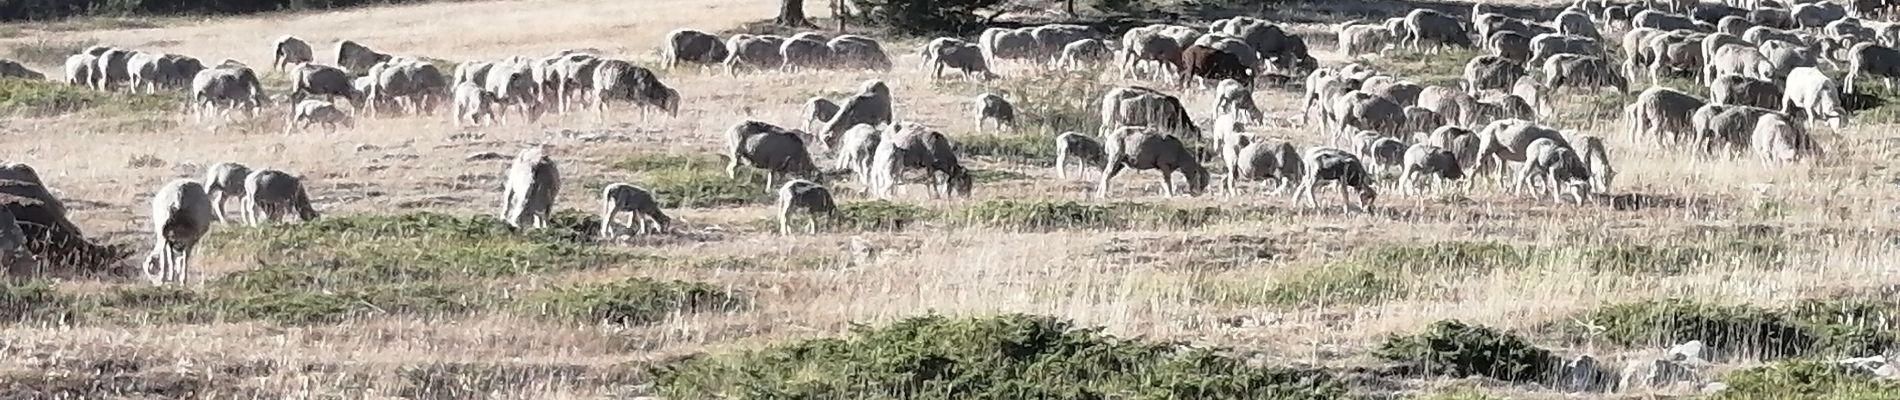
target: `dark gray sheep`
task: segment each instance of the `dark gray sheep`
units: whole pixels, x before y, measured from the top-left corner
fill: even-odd
[[[336,65],[354,74],[366,73],[371,66],[389,61],[394,57],[390,55],[374,51],[368,47],[349,40],[343,40],[336,45]]]
[[[1684,138],[1691,137],[1693,126],[1691,118],[1698,108],[1708,103],[1703,99],[1678,90],[1662,87],[1652,87],[1639,94],[1632,106],[1633,114],[1628,116],[1632,118],[1631,130],[1628,135],[1633,139],[1647,136],[1660,144],[1668,141],[1679,141]]]
[[[1462,84],[1464,90],[1469,93],[1475,93],[1488,89],[1508,90],[1518,79],[1526,74],[1525,68],[1521,65],[1508,59],[1497,56],[1484,55],[1473,58],[1465,65]]]
[[[1293,187],[1296,181],[1304,177],[1304,163],[1297,151],[1289,142],[1282,140],[1271,140],[1242,135],[1236,140],[1228,141],[1223,145],[1222,154],[1227,173],[1222,183],[1227,195],[1234,195],[1241,181],[1259,181],[1270,179],[1276,181],[1274,194],[1292,194],[1287,189]]]
[[[945,67],[953,68],[963,71],[966,78],[976,77],[986,79],[994,78],[995,74],[991,72],[990,67],[979,46],[955,38],[937,38],[928,43],[924,50],[925,61],[933,71],[933,79],[940,78]]]
[[[300,178],[279,170],[264,169],[251,172],[244,181],[245,195],[243,199],[243,213],[246,224],[250,226],[257,226],[268,221],[277,221],[293,215],[300,220],[307,222],[319,218],[319,214],[312,205],[305,188]]]
[[[1446,46],[1473,47],[1473,43],[1466,28],[1456,19],[1432,9],[1415,9],[1406,15],[1406,25],[1409,29],[1407,40],[1408,46],[1415,51],[1424,50],[1423,42],[1432,41],[1438,46]]]
[[[1304,177],[1295,196],[1305,199],[1306,207],[1319,207],[1314,191],[1323,182],[1331,182],[1339,185],[1342,203],[1351,203],[1346,190],[1353,189],[1358,193],[1360,210],[1370,213],[1375,204],[1377,196],[1372,176],[1359,158],[1350,152],[1332,147],[1315,147],[1307,150],[1302,161],[1306,168]]]
[[[630,221],[625,227],[631,228],[637,225],[636,233],[640,235],[649,234],[649,220],[655,225],[653,232],[665,231],[673,224],[673,220],[663,212],[653,194],[646,189],[625,183],[613,183],[604,188],[601,195],[602,209],[600,218],[601,222],[600,239],[610,240],[618,236],[617,229],[623,227],[617,220],[618,214],[625,213],[630,214]]]
[[[1493,34],[1486,40],[1487,47],[1493,50],[1492,55],[1504,58],[1517,63],[1526,63],[1530,61],[1533,55],[1532,44],[1532,39],[1516,31],[1501,31]]]
[[[1058,177],[1062,179],[1068,179],[1067,167],[1071,158],[1081,160],[1085,165],[1100,168],[1105,166],[1105,148],[1103,144],[1090,135],[1072,131],[1063,133],[1055,139],[1056,153],[1055,167]]]
[[[986,127],[988,122],[993,121],[998,130],[1015,129],[1017,118],[1016,108],[1006,99],[994,93],[984,93],[975,97],[973,105],[973,112],[979,132],[983,131]]]
[[[1763,108],[1777,108],[1783,103],[1783,90],[1772,82],[1756,78],[1730,74],[1720,76],[1710,84],[1709,91],[1712,102],[1719,104],[1744,105]]]
[[[862,82],[858,94],[845,100],[836,114],[817,133],[822,142],[828,147],[835,147],[838,137],[853,126],[860,124],[876,125],[894,122],[894,99],[890,89],[882,80],[873,79]]]
[[[309,63],[303,63],[293,70],[289,99],[294,102],[300,102],[310,95],[324,96],[326,100],[334,101],[335,97],[340,96],[348,100],[353,107],[362,108],[368,105],[364,103],[366,93],[357,91],[353,84],[353,78],[345,71],[339,68]]]
[[[194,76],[192,83],[191,104],[195,114],[202,120],[210,110],[220,108],[227,110],[234,108],[243,108],[248,115],[269,102],[268,98],[262,88],[254,72],[250,68],[239,67],[231,68],[221,67],[203,70]]]
[[[251,173],[251,169],[241,164],[229,162],[220,162],[208,168],[203,184],[208,196],[214,214],[218,222],[228,222],[225,211],[225,204],[227,200],[234,197],[241,199],[246,195],[246,180]]]
[[[836,103],[823,97],[815,96],[807,100],[804,110],[804,120],[802,129],[808,131],[813,131],[812,122],[816,121],[822,123],[830,121],[832,117],[837,115],[841,107]]]
[[[740,34],[727,38],[726,45],[730,53],[724,61],[728,75],[735,75],[738,67],[743,66],[755,69],[772,68],[782,66],[785,62],[781,47],[787,40],[783,37],[771,35],[755,35]]]
[[[677,91],[664,84],[653,71],[622,60],[602,60],[594,70],[594,94],[596,114],[603,116],[611,102],[621,101],[631,103],[640,110],[642,122],[648,120],[650,110],[655,109],[665,112],[670,116],[677,116],[681,99]]]
[[[187,179],[175,179],[163,185],[151,200],[152,233],[154,238],[153,249],[143,264],[145,276],[155,284],[188,283],[190,272],[190,260],[199,241],[210,229],[214,218],[210,202],[201,183]]]
[[[1184,143],[1175,136],[1161,133],[1145,127],[1122,127],[1111,132],[1105,139],[1105,167],[1097,191],[1097,196],[1107,198],[1109,191],[1109,182],[1125,168],[1140,170],[1157,170],[1161,172],[1164,184],[1164,195],[1172,196],[1176,194],[1173,177],[1174,172],[1180,171],[1187,181],[1189,195],[1195,195],[1204,191],[1209,183],[1210,175],[1193,153],[1189,151]]]
[[[892,61],[879,42],[874,39],[857,35],[841,35],[826,42],[837,68],[857,68],[878,71],[888,71],[892,66]]]
[[[1621,74],[1613,63],[1601,57],[1566,54],[1553,57],[1546,60],[1544,71],[1546,76],[1542,86],[1554,94],[1566,86],[1577,86],[1593,88],[1613,87],[1623,94],[1629,94],[1629,83],[1627,78]]]
[[[796,179],[786,183],[777,190],[778,198],[778,215],[779,235],[790,235],[789,221],[792,213],[799,212],[808,215],[808,232],[815,235],[818,216],[822,214],[828,218],[836,212],[835,200],[829,190],[824,186],[808,180]]]
[[[288,66],[315,61],[313,48],[306,42],[291,35],[282,35],[273,42],[273,70],[282,70]]]
[[[727,147],[726,156],[730,159],[727,167],[728,177],[736,180],[738,169],[742,161],[748,165],[767,171],[766,190],[771,191],[776,181],[783,175],[790,174],[813,177],[818,171],[800,131],[789,130],[764,122],[748,120],[734,125],[727,133]]]
[[[1880,80],[1890,92],[1894,87],[1894,78],[1900,77],[1900,50],[1872,43],[1860,43],[1852,46],[1848,51],[1849,71],[1844,80],[1846,93],[1858,93],[1855,89],[1855,82],[1863,75]]]
[[[665,45],[662,51],[662,56],[666,63],[666,68],[672,68],[682,63],[692,63],[706,65],[721,63],[727,59],[730,53],[726,46],[717,36],[702,31],[690,29],[677,29],[668,33],[665,39]],[[642,222],[642,231],[644,232],[644,222]]]
[[[1588,37],[1555,33],[1539,35],[1531,39],[1532,56],[1530,61],[1532,65],[1542,63],[1550,57],[1561,54],[1571,54],[1589,56],[1602,55],[1602,47],[1597,40]]]
[[[1429,144],[1420,143],[1412,145],[1404,151],[1402,172],[1399,182],[1412,193],[1416,193],[1426,186],[1428,179],[1442,183],[1447,180],[1460,180],[1464,178],[1464,169],[1456,154],[1444,148]]]
[[[1562,202],[1561,194],[1567,193],[1574,197],[1576,204],[1582,204],[1590,194],[1591,182],[1589,168],[1569,145],[1561,141],[1548,138],[1540,138],[1530,143],[1527,149],[1529,156],[1520,172],[1516,183],[1513,188],[1513,193],[1517,193],[1524,186],[1531,183],[1533,179],[1544,182],[1545,189],[1553,201]]]
[[[546,228],[553,217],[553,208],[562,185],[562,177],[556,164],[541,147],[532,147],[519,152],[507,171],[502,200],[501,219],[516,229]]]
[[[871,165],[872,191],[882,198],[889,198],[895,186],[899,184],[905,169],[921,169],[926,173],[925,181],[933,196],[944,195],[956,197],[968,197],[971,193],[973,180],[968,169],[961,165],[956,150],[958,146],[943,134],[914,123],[904,123],[895,126],[892,133],[882,138],[872,159]],[[939,172],[945,175],[941,192],[937,187],[936,176]]]

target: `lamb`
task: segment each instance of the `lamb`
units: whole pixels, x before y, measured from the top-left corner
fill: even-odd
[[[783,66],[784,58],[780,50],[787,38],[771,35],[753,35],[739,34],[728,38],[726,44],[730,53],[724,61],[728,75],[735,75],[738,67],[742,65],[754,68],[763,68],[771,66]]]
[[[1574,197],[1576,204],[1582,204],[1590,193],[1591,183],[1589,169],[1571,148],[1567,144],[1548,138],[1540,138],[1531,142],[1527,149],[1529,156],[1520,172],[1513,193],[1536,178],[1544,182],[1545,189],[1553,201],[1562,202],[1561,192],[1566,192]],[[1568,187],[1568,191],[1561,190],[1560,187]]]
[[[994,121],[998,130],[1012,129],[1016,128],[1016,109],[1009,101],[994,93],[984,93],[977,96],[974,102],[974,113],[979,132],[983,131],[986,125],[986,121]]]
[[[654,231],[665,231],[672,223],[672,218],[663,213],[658,203],[651,192],[643,188],[624,183],[613,183],[604,188],[601,195],[602,203],[600,239],[607,240],[617,237],[616,229],[622,227],[616,219],[617,215],[624,212],[630,214],[630,221],[627,227],[632,227],[637,224],[636,234],[645,235],[649,233],[648,224],[649,220],[656,225]]]
[[[1744,105],[1765,108],[1775,108],[1780,106],[1783,101],[1782,89],[1771,82],[1765,80],[1737,75],[1722,75],[1711,83],[1709,87],[1712,102],[1719,104]]]
[[[839,111],[829,120],[825,124],[818,133],[821,140],[828,147],[835,146],[838,135],[853,126],[860,124],[874,125],[893,122],[894,118],[893,107],[894,101],[889,87],[882,80],[872,79],[861,83],[858,94],[846,100],[840,107]]]
[[[494,108],[498,100],[495,94],[484,89],[474,82],[462,82],[455,87],[452,115],[458,126],[491,124],[495,123],[495,116]]]
[[[153,249],[143,264],[145,276],[156,284],[175,283],[183,284],[188,282],[191,256],[200,239],[209,231],[214,218],[212,208],[203,184],[187,179],[175,179],[162,186],[152,199],[151,214],[154,240]]]
[[[1690,118],[1696,109],[1707,103],[1705,100],[1677,90],[1663,87],[1652,87],[1639,94],[1633,105],[1632,123],[1629,135],[1632,139],[1644,136],[1652,138],[1660,145],[1666,140],[1679,140],[1690,135],[1692,126]]]
[[[1183,64],[1178,85],[1185,87],[1192,78],[1215,79],[1231,79],[1252,82],[1253,78],[1252,66],[1244,61],[1237,55],[1210,47],[1197,44],[1189,47],[1183,51],[1182,56]]]
[[[241,164],[229,162],[223,162],[212,165],[208,170],[203,183],[214,214],[218,222],[228,222],[224,207],[227,200],[232,197],[243,198],[246,194],[246,180],[252,171],[247,167]]]
[[[670,69],[683,62],[707,65],[719,63],[727,59],[730,54],[725,44],[716,36],[702,31],[690,29],[677,29],[668,33],[665,39],[665,46],[662,51],[662,56],[666,62],[666,67]],[[642,230],[644,233],[644,222],[642,222]]]
[[[290,100],[294,102],[300,102],[310,95],[326,96],[326,100],[333,101],[335,97],[341,96],[349,100],[354,107],[364,108],[365,93],[357,91],[348,73],[339,68],[308,63],[303,63],[292,72],[293,76]]]
[[[319,215],[311,204],[300,178],[278,170],[264,169],[250,173],[244,180],[243,216],[246,224],[250,226],[257,226],[262,223],[279,220],[293,213],[302,221],[311,221],[317,219]]]
[[[1412,145],[1404,151],[1402,173],[1400,179],[1411,192],[1416,193],[1424,187],[1428,178],[1441,182],[1448,180],[1459,180],[1464,178],[1464,171],[1456,154],[1439,146],[1421,143]]]
[[[1520,77],[1525,75],[1524,67],[1503,57],[1493,56],[1477,56],[1470,60],[1465,66],[1462,85],[1465,91],[1474,94],[1486,89],[1508,89]]]
[[[1786,90],[1778,108],[1784,113],[1793,114],[1795,108],[1800,108],[1807,120],[1826,119],[1831,127],[1837,130],[1847,122],[1846,110],[1840,98],[1840,84],[1817,69],[1812,67],[1793,68],[1785,82]]]
[[[1812,138],[1785,118],[1775,114],[1765,115],[1757,121],[1751,136],[1751,148],[1758,158],[1767,162],[1794,162],[1821,155],[1821,151]]]
[[[643,67],[636,66],[624,60],[604,60],[595,68],[593,80],[595,84],[594,92],[596,115],[603,117],[611,101],[625,101],[633,103],[641,112],[642,121],[647,121],[649,109],[656,109],[666,112],[670,116],[677,116],[679,108],[680,98],[678,92],[662,83],[654,72]]]
[[[288,66],[303,63],[309,63],[315,61],[312,47],[306,42],[291,35],[283,35],[276,39],[273,44],[274,52],[272,69],[281,71]]]
[[[393,57],[387,54],[377,52],[367,47],[350,40],[343,40],[336,45],[336,65],[352,73],[363,73],[376,64],[390,61]]]
[[[562,178],[556,163],[546,155],[545,149],[541,147],[532,147],[519,152],[507,171],[507,178],[502,195],[502,208],[501,219],[516,229],[546,228],[553,216],[553,207],[562,184]]]
[[[789,221],[792,213],[796,211],[808,214],[808,232],[815,235],[818,215],[823,214],[829,218],[836,211],[836,205],[829,189],[812,181],[801,179],[795,179],[784,184],[778,191],[778,213],[779,235],[790,235]]]
[[[1063,133],[1056,138],[1056,156],[1055,167],[1058,177],[1062,179],[1068,179],[1067,169],[1068,159],[1073,158],[1079,159],[1087,165],[1100,168],[1105,166],[1105,149],[1103,144],[1092,137],[1082,133],[1072,131]]]
[[[727,131],[727,155],[729,162],[726,169],[729,178],[736,179],[739,166],[742,160],[751,166],[767,170],[766,188],[769,192],[777,179],[784,174],[814,175],[818,172],[800,132],[789,130],[763,122],[748,120],[735,125]]]
[[[1087,65],[1097,65],[1109,59],[1110,50],[1102,40],[1089,38],[1077,40],[1064,45],[1061,50],[1061,56],[1057,64],[1064,68],[1079,69]]]
[[[1141,170],[1155,169],[1162,173],[1164,194],[1171,197],[1176,194],[1173,177],[1174,171],[1180,171],[1187,181],[1189,194],[1197,194],[1204,191],[1209,182],[1210,174],[1200,163],[1198,159],[1178,138],[1143,127],[1121,127],[1106,136],[1104,154],[1107,161],[1097,191],[1097,196],[1107,198],[1109,191],[1109,182],[1125,168]]]
[[[1218,84],[1215,93],[1216,98],[1214,111],[1214,115],[1231,114],[1239,114],[1244,115],[1244,120],[1259,121],[1264,115],[1253,99],[1251,86],[1238,81],[1230,79],[1225,79]]]
[[[1568,138],[1568,141],[1576,151],[1588,170],[1594,192],[1605,193],[1609,191],[1616,172],[1609,160],[1610,156],[1601,138],[1593,135],[1575,135]]]
[[[997,76],[991,72],[987,59],[983,56],[982,49],[974,44],[951,38],[940,38],[933,40],[926,48],[927,60],[933,67],[933,79],[940,78],[945,67],[955,68],[963,72],[966,78],[973,77],[980,77],[986,79],[991,79]]]
[[[1451,46],[1472,47],[1473,44],[1465,27],[1454,18],[1432,9],[1415,9],[1406,15],[1406,25],[1409,29],[1407,37],[1409,47],[1415,51],[1422,50],[1424,41],[1430,40],[1441,46]]]
[[[970,195],[973,180],[968,169],[962,166],[956,153],[957,146],[943,134],[913,123],[896,125],[892,134],[883,138],[871,160],[872,190],[884,198],[889,198],[894,187],[898,184],[903,171],[910,168],[923,169],[933,197],[939,194],[936,182],[936,174],[940,172],[945,175],[941,195],[966,197]]]
[[[1350,203],[1346,190],[1350,188],[1357,192],[1359,199],[1359,207],[1362,211],[1370,213],[1376,200],[1377,193],[1373,186],[1372,176],[1358,157],[1347,151],[1330,147],[1314,147],[1306,151],[1303,161],[1306,168],[1304,177],[1295,196],[1304,198],[1308,207],[1319,206],[1313,189],[1323,181],[1330,181],[1339,185],[1342,203]]]
[[[1222,153],[1227,173],[1222,183],[1227,195],[1234,195],[1241,180],[1257,181],[1271,179],[1277,181],[1273,193],[1290,193],[1286,189],[1292,186],[1294,181],[1304,176],[1304,165],[1298,153],[1290,143],[1282,140],[1264,140],[1243,135],[1224,144]]]
[[[859,124],[846,131],[838,148],[831,150],[835,152],[835,168],[849,170],[853,172],[865,193],[869,194],[872,183],[872,164],[883,138],[882,132],[884,129],[866,124]]]
[[[333,133],[339,124],[349,128],[354,128],[353,118],[341,111],[331,102],[313,99],[309,99],[298,103],[294,108],[291,117],[291,122],[286,128],[286,133],[293,131],[292,126],[297,130],[305,130],[314,124],[322,124]]]
[[[1553,93],[1570,84],[1596,88],[1607,86],[1616,88],[1620,93],[1629,94],[1628,79],[1622,75],[1610,61],[1600,57],[1566,54],[1547,58],[1544,70],[1546,75],[1544,85]]]
[[[1354,138],[1355,149],[1362,160],[1370,159],[1372,165],[1381,169],[1387,169],[1401,166],[1407,146],[1396,138],[1381,136],[1373,132],[1362,132]]]
[[[820,96],[814,96],[807,100],[804,114],[806,117],[803,123],[802,129],[808,131],[812,131],[812,122],[828,122],[833,116],[837,115],[840,108],[838,104],[830,100]]]
[[[1858,93],[1855,89],[1855,81],[1864,74],[1880,79],[1889,91],[1893,90],[1895,77],[1900,77],[1900,50],[1871,43],[1860,43],[1851,47],[1848,52],[1849,72],[1844,79],[1846,93]]]

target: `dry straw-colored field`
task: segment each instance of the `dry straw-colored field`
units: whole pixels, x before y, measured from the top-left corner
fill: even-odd
[[[1260,194],[1164,198],[1153,172],[1136,171],[1117,179],[1114,200],[1090,199],[1095,172],[1059,181],[1044,161],[974,155],[980,178],[972,199],[933,199],[913,184],[896,201],[928,215],[898,230],[844,228],[787,238],[772,234],[769,202],[748,192],[736,203],[669,209],[686,223],[675,233],[577,247],[538,259],[459,258],[458,237],[390,241],[375,235],[336,233],[320,242],[374,248],[338,255],[241,243],[296,235],[219,225],[198,259],[200,294],[226,290],[233,274],[297,264],[283,254],[383,262],[393,270],[411,260],[447,257],[449,269],[490,268],[456,262],[551,263],[519,272],[455,278],[450,284],[490,296],[469,312],[407,312],[359,298],[344,317],[299,324],[266,318],[179,318],[117,315],[100,322],[35,318],[0,328],[0,369],[16,388],[58,388],[114,379],[160,398],[186,393],[202,398],[597,398],[651,393],[645,366],[697,352],[718,353],[841,334],[857,323],[876,325],[929,313],[966,316],[1018,313],[1050,315],[1115,334],[1229,347],[1238,356],[1269,364],[1342,368],[1381,365],[1370,351],[1389,335],[1415,333],[1444,318],[1512,330],[1564,355],[1588,353],[1609,361],[1640,357],[1671,345],[1663,338],[1630,345],[1568,339],[1576,317],[1608,305],[1669,298],[1776,309],[1806,299],[1893,300],[1900,281],[1900,254],[1893,245],[1894,184],[1886,168],[1900,122],[1867,115],[1841,131],[1816,129],[1828,158],[1791,166],[1646,148],[1622,133],[1620,121],[1580,106],[1606,98],[1620,106],[1629,97],[1581,92],[1560,94],[1552,124],[1606,137],[1619,175],[1614,190],[1581,207],[1510,195],[1486,181],[1470,191],[1411,197],[1386,189],[1375,214],[1346,213],[1331,190],[1320,191],[1323,208],[1305,209],[1285,197]],[[900,119],[921,122],[969,143],[1028,137],[1039,143],[1070,127],[1033,123],[1012,134],[977,133],[968,102],[982,91],[1001,91],[1031,116],[1090,115],[1103,87],[1122,83],[1117,72],[1047,73],[1004,64],[1002,81],[932,80],[913,52],[921,39],[889,39],[884,42],[899,66],[891,71],[724,74],[692,67],[658,70],[685,98],[678,117],[644,121],[627,108],[598,121],[591,112],[549,117],[536,122],[460,130],[443,115],[360,120],[352,129],[283,134],[281,105],[254,120],[209,124],[172,112],[118,113],[105,109],[0,118],[0,158],[35,165],[90,234],[143,249],[148,242],[147,199],[160,184],[225,160],[301,173],[326,220],[431,212],[458,215],[493,215],[506,161],[469,161],[469,154],[548,144],[567,181],[558,209],[595,213],[599,187],[611,182],[723,180],[722,132],[747,117],[793,127],[808,96],[839,97],[874,77],[892,85]],[[337,40],[349,38],[383,51],[458,61],[586,49],[655,66],[661,36],[681,26],[717,32],[774,15],[776,2],[752,0],[530,0],[455,2],[317,13],[153,21],[155,28],[54,30],[31,26],[0,42],[0,49],[88,42],[267,65],[274,36],[294,33],[317,47],[320,63]],[[518,304],[545,291],[637,277],[701,282],[745,298],[743,306],[696,312],[661,312],[649,322],[613,324],[544,318]],[[1139,204],[1106,208],[1116,222],[1048,229],[1008,225],[1007,205],[1067,203],[1080,208],[1125,201]],[[1562,397],[1531,386],[1422,377],[1384,380],[1368,392],[1418,394],[1465,385],[1505,396]],[[78,278],[53,283],[61,294],[122,293],[147,284],[133,279]],[[1276,120],[1298,115],[1298,89],[1263,89],[1255,97]],[[1374,58],[1374,65],[1441,71],[1464,55]],[[1258,128],[1307,146],[1322,142],[1317,128]],[[1170,88],[1202,119],[1213,101],[1205,90]],[[1314,46],[1326,66],[1345,62],[1327,38]],[[1725,359],[1716,372],[1756,365],[1755,356]],[[836,184],[844,203],[866,202],[851,183]],[[282,92],[285,78],[273,71],[264,77],[273,92]],[[638,166],[683,162],[667,176]],[[1302,24],[1296,30],[1317,36],[1328,27]],[[81,398],[135,395],[94,392]]]

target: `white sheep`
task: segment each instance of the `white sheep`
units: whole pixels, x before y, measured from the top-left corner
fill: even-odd
[[[1080,160],[1087,165],[1099,168],[1103,167],[1105,163],[1105,148],[1103,144],[1092,136],[1078,132],[1069,131],[1060,135],[1055,139],[1056,153],[1055,167],[1058,178],[1068,179],[1067,167],[1071,158]]]
[[[209,230],[214,218],[210,200],[206,196],[205,187],[198,182],[187,179],[176,179],[165,184],[152,198],[151,213],[154,240],[153,249],[143,264],[144,275],[156,284],[175,283],[187,283],[189,276],[190,258],[198,242]]]
[[[1006,99],[994,93],[984,93],[977,96],[974,101],[973,109],[979,133],[985,130],[986,122],[993,121],[998,130],[1014,129],[1016,125],[1016,108]]]
[[[493,124],[496,120],[496,114],[494,109],[498,100],[497,96],[474,82],[463,82],[455,85],[452,116],[458,126]]]
[[[311,221],[317,219],[319,215],[312,205],[308,195],[300,178],[278,170],[262,169],[251,173],[244,181],[245,195],[242,208],[244,219],[247,225],[254,226],[270,221],[276,221],[294,213],[296,217],[302,221]]]
[[[1562,202],[1561,194],[1569,194],[1573,196],[1577,204],[1582,204],[1590,194],[1590,189],[1592,185],[1588,168],[1572,149],[1563,142],[1549,138],[1540,138],[1531,142],[1527,149],[1528,157],[1519,173],[1517,181],[1513,188],[1514,194],[1534,179],[1545,183],[1544,188],[1553,201]]]
[[[1797,107],[1810,120],[1825,119],[1831,127],[1838,130],[1846,123],[1848,114],[1840,99],[1841,89],[1840,83],[1827,76],[1818,69],[1811,67],[1801,67],[1791,70],[1784,84],[1785,88],[1780,106],[1782,112],[1792,115]]]
[[[1821,156],[1821,150],[1812,137],[1780,114],[1766,114],[1758,119],[1752,133],[1750,147],[1758,158],[1766,162],[1796,162],[1806,158]]]
[[[1705,100],[1681,91],[1664,87],[1651,87],[1640,94],[1628,110],[1628,116],[1631,120],[1629,135],[1632,139],[1647,136],[1660,144],[1671,140],[1678,141],[1692,135],[1693,124],[1691,118],[1696,109],[1707,103]]]
[[[1610,161],[1610,155],[1602,139],[1593,135],[1580,134],[1569,136],[1568,141],[1577,152],[1590,174],[1593,191],[1600,193],[1609,193],[1616,172]]]
[[[919,169],[924,170],[933,198],[940,194],[952,196],[969,196],[973,180],[968,169],[961,165],[956,151],[957,147],[946,135],[914,123],[902,123],[893,127],[888,135],[884,135],[872,157],[871,164],[872,191],[880,197],[889,198],[905,169]],[[939,171],[945,175],[941,192],[937,188],[936,175]]]
[[[832,195],[826,187],[808,180],[795,179],[784,184],[778,191],[778,222],[780,235],[790,234],[789,221],[792,213],[797,211],[808,215],[808,232],[815,235],[818,215],[823,214],[830,217],[837,208]]]
[[[1174,196],[1176,192],[1172,175],[1179,170],[1187,180],[1189,194],[1198,194],[1204,191],[1209,182],[1210,174],[1201,164],[1196,156],[1175,136],[1160,133],[1148,128],[1136,127],[1123,127],[1111,132],[1105,139],[1105,167],[1096,192],[1099,197],[1107,198],[1110,181],[1126,167],[1141,170],[1153,169],[1161,172],[1164,184],[1163,189],[1166,196]]]
[[[228,222],[224,207],[227,200],[234,197],[241,199],[246,195],[246,180],[252,171],[247,167],[241,164],[230,162],[220,162],[208,168],[203,183],[217,221],[222,222]]]
[[[1377,197],[1372,176],[1358,157],[1347,151],[1325,146],[1308,149],[1304,157],[1306,173],[1295,196],[1305,199],[1306,207],[1319,207],[1314,191],[1322,181],[1339,184],[1342,203],[1351,203],[1347,193],[1348,188],[1354,189],[1359,195],[1359,208],[1365,212],[1371,212]]]
[[[885,82],[872,78],[861,83],[858,94],[845,100],[836,114],[830,118],[818,132],[819,137],[829,146],[835,144],[838,135],[858,124],[869,124],[874,125],[893,122],[894,118],[893,106],[894,100],[891,90]]]
[[[786,129],[764,122],[748,120],[736,124],[727,131],[726,155],[730,161],[727,166],[728,178],[737,179],[737,171],[742,161],[755,168],[765,169],[767,173],[765,187],[769,193],[779,178],[787,174],[810,176],[817,173],[818,169],[806,147],[802,132]],[[834,139],[826,142],[828,148],[836,148]]]
[[[841,140],[840,147],[831,150],[835,153],[835,169],[847,169],[853,172],[859,184],[867,194],[871,191],[872,163],[882,141],[884,129],[866,124],[859,124],[846,131]]]
[[[601,195],[602,202],[600,238],[604,240],[611,239],[617,236],[616,229],[622,227],[615,218],[622,212],[630,214],[631,221],[625,227],[632,227],[637,224],[636,234],[645,235],[649,233],[648,222],[652,221],[655,226],[654,232],[665,231],[672,223],[672,219],[662,212],[658,203],[650,191],[627,183],[613,183],[604,188]]]
[[[542,147],[532,147],[519,152],[508,170],[503,192],[501,218],[511,226],[519,229],[546,228],[553,215],[553,207],[562,183],[560,173],[554,161],[549,158]]]
[[[1248,84],[1231,79],[1223,79],[1217,86],[1215,93],[1215,102],[1214,115],[1243,113],[1243,119],[1258,123],[1264,116],[1262,112],[1254,100],[1252,89]]]

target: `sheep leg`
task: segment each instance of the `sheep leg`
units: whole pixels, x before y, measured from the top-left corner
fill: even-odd
[[[599,237],[604,240],[609,240],[615,237],[613,230],[615,223],[615,207],[611,202],[607,202],[603,207],[601,219],[601,227],[599,231]]]
[[[1173,169],[1160,169],[1164,183],[1163,188],[1164,197],[1172,197],[1176,196],[1174,182],[1172,179]]]
[[[1103,198],[1108,198],[1109,184],[1113,177],[1121,172],[1123,168],[1120,162],[1114,162],[1112,161],[1107,163],[1104,169],[1103,174],[1099,180],[1097,196]]]
[[[1313,192],[1317,178],[1311,173],[1303,180],[1294,196],[1303,200],[1307,207],[1317,207],[1317,202]]]
[[[1344,182],[1338,182],[1337,187],[1342,200],[1342,209],[1346,211],[1350,211],[1353,202],[1348,194],[1348,187],[1349,185]],[[1365,204],[1361,204],[1361,208],[1365,208]],[[1363,188],[1358,190],[1364,190]]]
[[[1517,176],[1512,185],[1510,192],[1513,195],[1519,195],[1523,187],[1527,185],[1530,179],[1534,166],[1532,162],[1527,162],[1519,170]]]
[[[631,215],[634,222],[638,222],[638,227],[637,234],[641,235],[645,235],[649,234],[648,221],[650,218],[642,213],[636,212]],[[653,222],[657,224],[657,220]]]
[[[1054,168],[1057,175],[1060,180],[1066,180],[1068,177],[1066,173],[1067,159],[1067,151],[1066,146],[1058,146],[1063,148],[1058,149]]]
[[[817,217],[817,213],[808,213],[808,228],[807,230],[809,234],[816,234]]]

